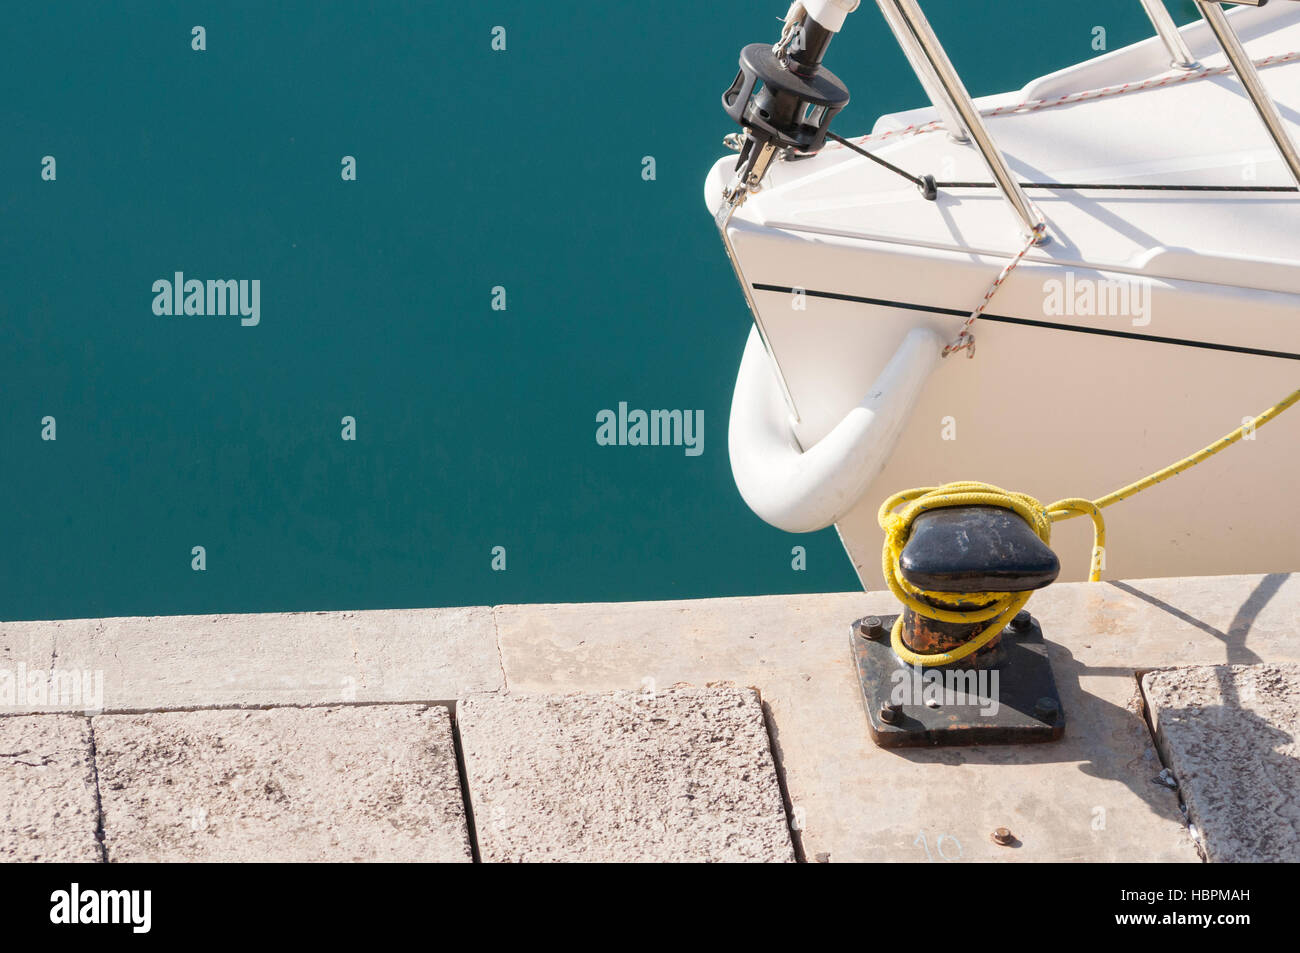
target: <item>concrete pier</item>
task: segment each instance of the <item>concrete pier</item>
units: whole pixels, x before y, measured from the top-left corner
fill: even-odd
[[[203,859],[926,861],[1172,861],[1296,859],[1300,828],[1293,801],[1300,700],[1300,576],[1275,574],[1056,585],[1035,595],[1028,608],[1041,623],[1069,721],[1063,741],[1031,746],[881,750],[870,741],[848,643],[851,620],[896,609],[888,593],[848,593],[668,602],[143,618],[0,623],[0,859],[113,861]],[[1010,845],[992,841],[997,827],[1013,832]]]

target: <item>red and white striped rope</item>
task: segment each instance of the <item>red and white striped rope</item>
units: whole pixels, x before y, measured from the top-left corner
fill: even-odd
[[[1019,103],[980,110],[980,115],[985,118],[1027,113],[1044,109],[1173,85],[1231,72],[1231,65],[1169,74],[1136,83],[1128,83],[1069,94],[1050,99],[1030,100]],[[854,138],[856,144],[930,132],[942,128],[942,122],[935,120],[881,133]],[[1278,65],[1300,59],[1300,50],[1253,60],[1256,67],[1261,68]],[[828,145],[826,149],[843,148],[842,146]]]
[[[973,324],[985,311],[1000,288],[1034,245],[1045,228],[1044,224],[1040,223],[1017,254],[1005,264],[997,277],[988,288],[981,302],[965,321],[954,340],[944,348],[941,356],[946,357],[952,353],[965,349],[969,358],[973,358],[975,351],[975,339],[970,329]]]
[[[1097,99],[1138,91],[1175,85],[1210,76],[1226,74],[1232,71],[1231,65],[1169,74],[1136,83],[1128,83],[1065,95],[1054,99],[1025,101],[1019,104],[993,108],[980,114],[984,116],[998,116],[1021,112],[1028,112],[1056,106]],[[1254,60],[1255,67],[1265,67],[1291,61],[1300,58],[1300,50]]]

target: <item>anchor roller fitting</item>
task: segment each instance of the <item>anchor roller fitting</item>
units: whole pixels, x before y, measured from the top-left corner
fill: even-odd
[[[790,25],[777,46],[761,43],[749,44],[741,50],[738,75],[721,99],[725,110],[745,131],[732,183],[725,191],[724,198],[736,205],[751,191],[756,190],[773,158],[779,153],[787,155],[810,155],[822,149],[831,120],[849,101],[849,89],[821,63],[834,33],[805,12],[800,22]]]
[[[872,736],[881,747],[1020,743],[1056,740],[1063,735],[1065,718],[1038,622],[1023,609],[999,632],[976,651],[945,665],[911,665],[896,653],[892,633],[897,616],[870,617],[853,624],[852,645]],[[898,563],[901,576],[920,593],[919,601],[940,610],[978,614],[1009,593],[1024,593],[1050,585],[1060,573],[1060,560],[1018,513],[997,506],[975,505],[934,509],[916,516]],[[957,652],[988,629],[989,621],[942,621],[905,607],[897,636],[906,652],[923,656]]]

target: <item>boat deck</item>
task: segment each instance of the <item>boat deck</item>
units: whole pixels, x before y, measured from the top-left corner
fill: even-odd
[[[988,129],[1022,182],[1293,186],[1286,168],[1236,77],[1230,72],[1063,106],[987,118]],[[1300,196],[1295,193],[1031,190],[1029,194],[1048,222],[1052,242],[1029,253],[1031,260],[1088,265],[1113,271],[1300,293]],[[1019,223],[996,189],[942,189],[936,202],[926,202],[909,182],[834,143],[819,156],[798,162],[775,163],[764,189],[742,207],[740,219],[783,229],[1004,255],[1019,250]],[[1164,46],[1155,38],[1037,80],[1019,92],[978,100],[982,110],[1185,73],[1169,70]],[[865,147],[909,172],[951,182],[992,182],[975,147],[955,144],[941,131],[868,141]],[[1260,8],[1239,8],[1230,17],[1253,59],[1300,51],[1300,11],[1295,4],[1275,4]],[[1300,141],[1300,109],[1285,104],[1300,104],[1299,59],[1261,68],[1261,74],[1295,140]],[[1206,68],[1226,66],[1225,58],[1202,23],[1182,32]],[[882,117],[872,132],[876,136],[935,119],[933,109]]]

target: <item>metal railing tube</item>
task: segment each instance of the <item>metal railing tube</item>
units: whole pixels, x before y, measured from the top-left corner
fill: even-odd
[[[1207,24],[1217,39],[1275,144],[1296,185],[1300,188],[1300,156],[1270,95],[1264,86],[1254,65],[1217,0],[1194,0]]]
[[[1039,244],[1047,239],[1041,216],[1026,195],[1002,154],[993,141],[974,103],[916,0],[888,0],[897,9],[934,71],[936,77],[950,99],[979,151],[992,176],[1023,226],[1026,239],[1034,238]]]
[[[1188,70],[1198,69],[1200,65],[1195,58],[1167,9],[1163,0],[1140,0],[1140,1],[1170,56],[1172,66],[1179,69]]]
[[[891,0],[877,0],[878,5],[889,27],[931,102],[940,116],[940,120],[949,136],[956,142],[964,144],[969,142],[969,136],[958,115],[956,105],[945,91],[914,35]]]

